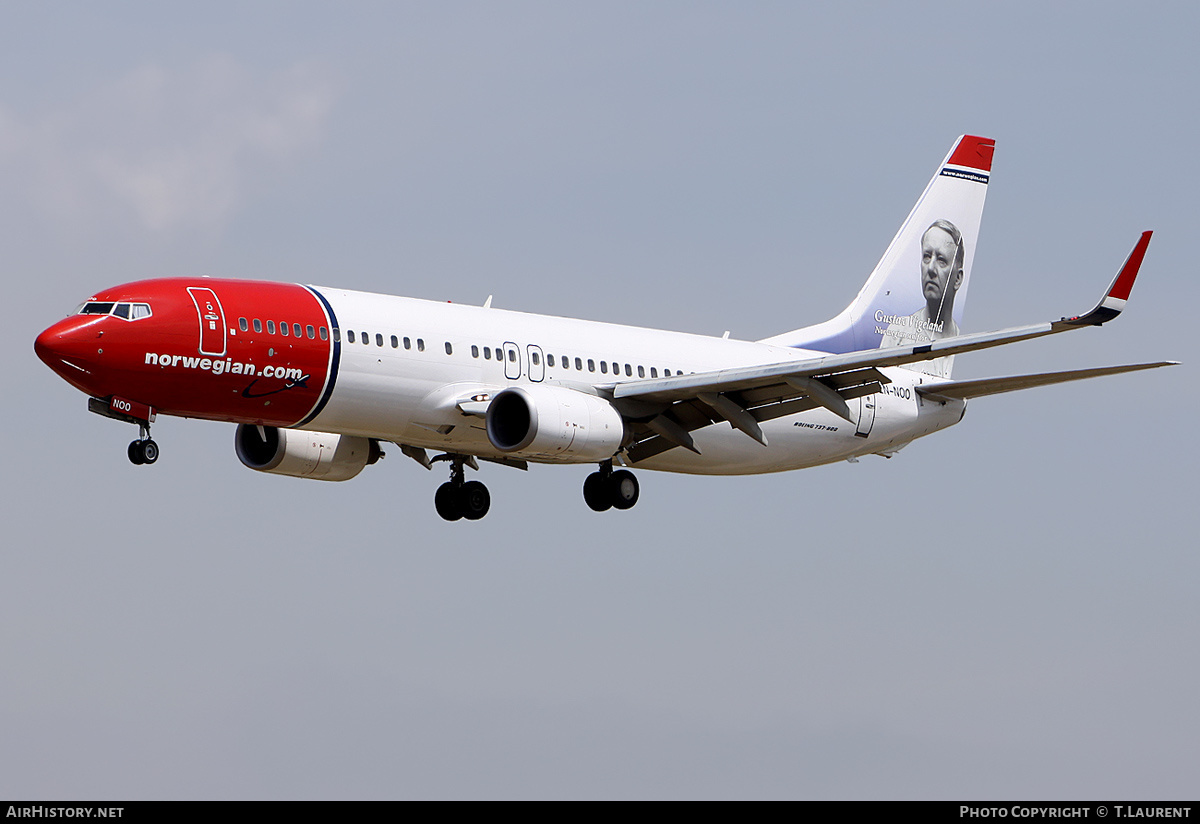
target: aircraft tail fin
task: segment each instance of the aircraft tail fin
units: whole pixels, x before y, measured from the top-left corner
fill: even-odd
[[[845,310],[829,321],[766,339],[765,343],[839,354],[884,347],[920,345],[958,335],[975,252],[995,144],[991,139],[966,135],[955,142],[856,298]],[[944,378],[950,378],[952,356],[910,364],[907,368]]]

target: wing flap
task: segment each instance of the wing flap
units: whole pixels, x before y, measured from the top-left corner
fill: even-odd
[[[748,414],[760,423],[818,408],[822,405],[810,397],[804,396],[747,410]],[[685,401],[671,407],[669,414],[679,425],[689,432],[702,428],[712,423],[719,423],[725,419],[701,408],[701,404]],[[626,456],[631,466],[682,444],[675,439],[657,434],[651,434],[627,449]],[[881,391],[882,387],[877,381],[850,388],[839,393],[844,400],[851,400]]]

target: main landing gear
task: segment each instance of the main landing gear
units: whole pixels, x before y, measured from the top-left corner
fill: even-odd
[[[454,521],[464,518],[468,520],[479,520],[486,515],[490,507],[490,494],[486,486],[478,481],[464,482],[464,463],[470,460],[473,468],[478,468],[469,457],[458,455],[443,455],[432,460],[449,460],[451,464],[451,479],[437,489],[434,500],[437,513],[446,521]]]
[[[159,448],[156,442],[150,438],[149,423],[139,423],[139,429],[140,437],[129,444],[127,451],[128,458],[134,465],[147,465],[155,463],[159,456]]]
[[[467,520],[479,520],[487,514],[490,508],[490,493],[482,482],[465,480],[465,466],[478,469],[474,457],[454,454],[442,454],[428,462],[446,461],[451,464],[450,480],[438,487],[434,497],[435,508],[440,517],[448,521]],[[599,470],[590,474],[584,484],[584,499],[592,510],[599,512],[611,509],[624,510],[632,508],[639,499],[640,485],[633,473],[627,470],[614,470],[611,459],[601,464]]]
[[[585,501],[592,510],[600,512],[613,508],[620,510],[630,509],[637,503],[640,493],[639,483],[634,475],[627,470],[613,470],[612,460],[601,463],[599,471],[590,474],[585,480],[583,491]]]

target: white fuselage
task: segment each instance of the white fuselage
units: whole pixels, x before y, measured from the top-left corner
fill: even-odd
[[[416,447],[496,458],[505,457],[488,441],[483,418],[465,415],[457,404],[479,393],[495,393],[510,386],[557,385],[590,391],[625,381],[811,358],[821,353],[759,343],[479,307],[316,287],[330,302],[340,328],[340,364],[330,402],[306,428],[376,438]],[[965,407],[964,402],[941,403],[922,399],[913,388],[931,378],[901,367],[883,370],[891,381],[882,392],[849,401],[853,423],[820,408],[762,423],[767,447],[722,422],[691,433],[700,455],[678,447],[637,463],[638,468],[698,474],[753,474],[797,469],[873,453],[889,453],[918,437],[959,422]]]

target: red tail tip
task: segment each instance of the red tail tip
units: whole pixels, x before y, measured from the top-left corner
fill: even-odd
[[[948,162],[951,164],[989,172],[991,168],[995,144],[993,139],[969,135],[964,135],[959,141]]]

